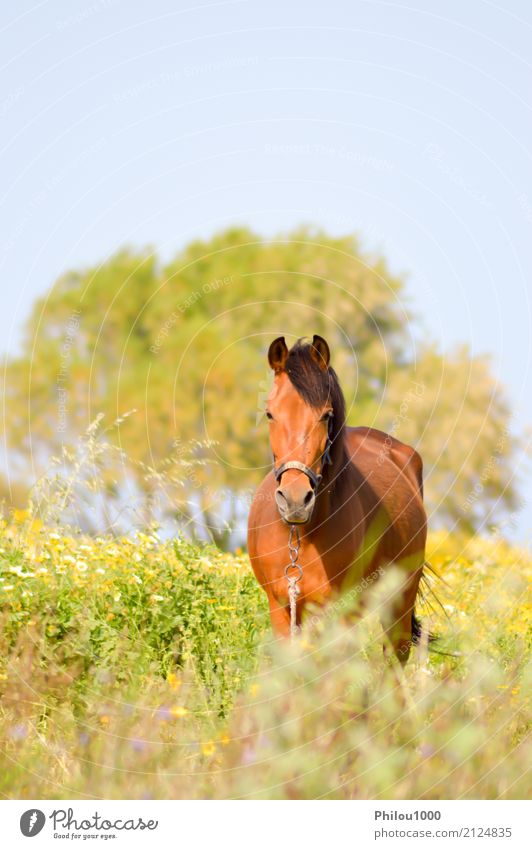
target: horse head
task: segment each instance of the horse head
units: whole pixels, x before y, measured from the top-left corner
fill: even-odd
[[[267,399],[266,414],[269,421],[271,450],[273,455],[274,473],[278,485],[274,496],[280,516],[287,524],[305,524],[311,519],[324,467],[330,460],[331,441],[334,419],[334,408],[329,379],[335,375],[329,367],[330,355],[328,344],[322,337],[315,335],[311,344],[298,342],[289,350],[282,336],[271,342],[268,354],[268,361],[275,375],[273,387]]]

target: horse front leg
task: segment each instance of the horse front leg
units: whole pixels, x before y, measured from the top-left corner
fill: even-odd
[[[418,568],[414,573],[407,578],[397,599],[385,606],[380,615],[381,623],[390,643],[394,653],[403,667],[408,660],[412,646],[416,640],[413,634],[413,618],[417,593],[422,570]],[[386,643],[384,649],[385,655],[387,648]]]
[[[275,597],[269,597],[270,618],[273,631],[277,637],[286,638],[290,637],[290,614],[289,607],[280,603]]]

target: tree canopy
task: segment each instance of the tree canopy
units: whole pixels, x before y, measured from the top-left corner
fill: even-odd
[[[200,521],[219,529],[221,517],[237,513],[234,494],[250,493],[270,465],[267,432],[261,416],[271,376],[265,355],[273,337],[284,334],[288,342],[317,333],[327,338],[347,401],[348,423],[376,426],[417,447],[424,459],[427,501],[434,522],[448,522],[468,530],[516,505],[516,491],[511,468],[516,441],[509,428],[510,412],[503,388],[495,382],[488,359],[472,357],[465,347],[442,354],[423,335],[412,313],[403,278],[392,273],[384,257],[364,252],[356,235],[332,237],[318,230],[302,229],[268,240],[245,228],[232,228],[203,241],[192,241],[165,266],[151,249],[124,248],[97,266],[65,273],[34,307],[25,331],[22,353],[7,364],[5,387],[5,430],[9,447],[10,474],[29,483],[45,471],[52,456],[73,445],[99,413],[108,425],[132,410],[137,411],[108,433],[117,450],[114,460],[99,467],[105,499],[118,499],[127,478],[148,506],[157,503],[194,527]]]

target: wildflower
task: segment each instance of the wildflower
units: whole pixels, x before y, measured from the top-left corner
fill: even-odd
[[[181,718],[187,715],[189,712],[185,707],[180,705],[177,705],[170,708],[170,714],[175,718]]]
[[[13,512],[13,517],[14,521],[18,524],[23,523],[27,519],[29,515],[29,511],[27,510],[15,509]]]
[[[260,689],[259,685],[255,683],[250,686],[249,690],[249,694],[253,697],[254,697],[258,694]]]
[[[110,717],[108,715],[104,714],[99,717],[99,719],[100,725],[105,728],[108,727],[110,721]]]
[[[208,741],[202,744],[202,752],[205,756],[209,757],[213,755],[216,751],[216,747],[213,741]]]
[[[14,726],[10,729],[9,734],[10,738],[14,740],[21,740],[27,737],[28,732],[26,727],[23,723],[19,723]]]
[[[436,751],[432,745],[424,743],[420,748],[420,753],[423,758],[429,758],[433,756]]]
[[[176,690],[181,686],[182,682],[173,672],[169,672],[166,679],[171,689]]]
[[[243,751],[241,759],[241,763],[245,765],[249,765],[255,762],[256,758],[256,754],[254,748],[248,745],[244,745]]]

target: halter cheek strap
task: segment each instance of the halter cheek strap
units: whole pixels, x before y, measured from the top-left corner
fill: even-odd
[[[273,471],[276,481],[279,482],[281,477],[284,472],[290,469],[295,469],[301,471],[306,474],[310,481],[314,490],[318,487],[322,479],[322,475],[316,473],[308,466],[298,461],[289,461],[276,468],[274,464]],[[328,427],[328,434],[325,448],[322,457],[322,468],[326,465],[332,463],[330,453],[332,445],[331,435],[332,429],[332,419],[330,417]]]

